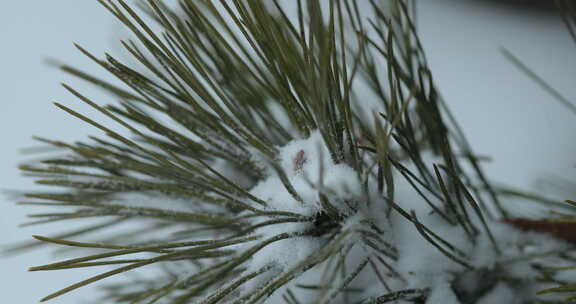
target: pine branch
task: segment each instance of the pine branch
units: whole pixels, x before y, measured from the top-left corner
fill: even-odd
[[[33,214],[34,224],[73,219],[114,217],[114,221],[66,232],[54,237],[34,236],[39,242],[92,250],[96,253],[32,268],[31,272],[121,265],[64,288],[42,299],[46,301],[124,272],[153,267],[161,271],[158,277],[104,287],[106,303],[317,303],[352,303],[406,301],[425,304],[443,295],[471,304],[508,290],[527,304],[541,300],[535,295],[522,294],[525,290],[560,281],[553,276],[566,268],[543,267],[547,261],[568,261],[574,246],[548,240],[549,236],[526,233],[501,201],[502,194],[537,197],[493,187],[434,83],[415,24],[415,0],[392,0],[384,2],[348,0],[304,1],[180,0],[177,10],[158,0],[141,1],[139,11],[122,0],[98,0],[134,37],[120,42],[136,63],[130,65],[107,53],[101,59],[77,44],[78,50],[118,79],[117,83],[109,83],[64,63],[60,69],[107,92],[118,104],[105,105],[64,84],[64,88],[76,98],[113,120],[127,135],[57,102],[55,106],[102,131],[103,136],[74,143],[38,138],[42,142],[65,151],[63,155],[20,166],[21,170],[39,183],[59,190],[26,194],[25,204],[66,210]],[[137,226],[134,231],[104,233],[104,226],[131,223]],[[84,241],[79,239],[96,231],[99,237]],[[13,250],[18,251],[37,246],[28,243]],[[541,292],[573,290],[570,286]],[[163,28],[155,32],[148,20]],[[517,272],[519,263],[529,269]],[[469,278],[472,284],[459,284]],[[490,284],[478,283],[489,278]]]

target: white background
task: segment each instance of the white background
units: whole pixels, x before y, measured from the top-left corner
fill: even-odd
[[[576,182],[576,148],[574,135],[576,116],[558,104],[501,56],[497,49],[502,46],[511,50],[571,100],[576,100],[576,46],[555,14],[494,5],[491,1],[473,0],[435,0],[421,1],[419,23],[424,44],[441,92],[448,101],[477,152],[494,158],[487,166],[490,177],[498,181],[539,190],[543,188],[538,181],[553,176],[564,176]],[[20,153],[20,149],[35,146],[32,135],[64,140],[82,139],[88,134],[100,134],[95,130],[57,109],[51,102],[60,101],[84,112],[90,112],[59,86],[61,81],[68,81],[102,103],[111,101],[44,63],[46,58],[54,58],[96,73],[102,73],[73,47],[72,42],[78,42],[98,55],[116,48],[115,42],[123,33],[110,15],[93,0],[59,0],[55,1],[5,1],[0,12],[0,188],[7,190],[34,189],[31,181],[20,176],[16,165],[31,157]],[[5,303],[34,303],[51,292],[87,277],[92,271],[26,272],[27,267],[55,261],[46,251],[36,251],[15,257],[0,258],[0,302]],[[29,239],[32,234],[48,235],[63,228],[59,225],[35,226],[24,229],[17,228],[18,224],[27,221],[25,214],[35,210],[16,205],[5,195],[0,198],[0,246]],[[79,303],[94,296],[93,289],[85,288],[57,299],[53,303]]]

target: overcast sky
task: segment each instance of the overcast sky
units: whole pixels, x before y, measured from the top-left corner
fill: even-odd
[[[482,0],[437,0],[421,1],[419,23],[428,57],[439,87],[478,153],[491,156],[493,161],[487,164],[489,176],[495,180],[539,190],[536,181],[558,175],[576,180],[575,116],[558,104],[501,56],[498,47],[507,47],[571,100],[576,100],[576,48],[559,19],[553,14],[499,7]],[[96,54],[116,48],[115,42],[123,33],[96,0],[59,0],[55,1],[6,1],[0,11],[0,103],[0,133],[2,140],[0,151],[0,188],[25,190],[32,187],[31,179],[21,178],[15,166],[30,157],[19,153],[20,149],[35,146],[30,136],[37,135],[64,140],[80,139],[98,132],[54,107],[51,102],[58,101],[85,112],[90,112],[59,86],[62,81],[70,82],[102,103],[109,102],[106,98],[45,64],[46,58],[54,58],[104,75],[72,46],[72,42],[78,42]],[[46,252],[40,251],[0,260],[2,301],[6,303],[33,303],[51,292],[87,277],[91,271],[72,271],[37,273],[27,273],[25,268],[54,261]],[[63,228],[58,225],[38,226],[22,229],[15,226],[26,221],[25,214],[30,212],[30,208],[16,207],[7,197],[1,197],[2,207],[0,214],[0,245],[28,239],[33,234],[48,235]],[[73,304],[95,296],[93,290],[85,288],[58,299],[54,303]]]

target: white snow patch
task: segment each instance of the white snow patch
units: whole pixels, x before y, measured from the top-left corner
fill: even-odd
[[[499,283],[497,286],[492,289],[489,293],[484,296],[479,300],[478,300],[477,304],[500,304],[504,303],[509,304],[514,304],[519,303],[519,299],[517,294],[511,289],[503,283]]]
[[[291,239],[281,240],[270,244],[258,252],[254,255],[249,267],[255,270],[267,265],[274,264],[283,270],[294,266],[305,259],[316,250],[319,249],[319,242],[311,237],[296,237]]]
[[[258,184],[251,190],[251,194],[262,199],[268,203],[269,210],[288,211],[309,216],[313,215],[321,210],[319,199],[319,192],[323,193],[329,197],[332,203],[341,202],[335,207],[344,213],[347,209],[342,200],[360,197],[363,191],[358,177],[355,171],[345,164],[335,164],[332,159],[320,132],[316,131],[311,134],[309,138],[294,140],[280,149],[278,161],[280,168],[302,201],[298,201],[285,187],[279,175],[272,170],[269,177]]]
[[[449,282],[441,280],[440,277],[440,282],[435,285],[431,293],[426,301],[426,304],[460,304],[460,303],[453,290],[451,287]]]
[[[399,259],[396,264],[398,272],[402,274],[408,281],[408,288],[423,288],[431,286],[437,282],[439,276],[445,276],[453,272],[462,271],[464,267],[450,259],[428,241],[419,233],[414,224],[397,212],[393,212],[391,219],[391,228],[394,235],[394,240],[399,252]],[[442,238],[449,241],[455,247],[465,252],[471,249],[471,245],[461,228],[452,226],[443,220],[440,216],[432,212],[432,208],[405,182],[398,181],[397,188],[398,197],[396,203],[407,212],[413,211],[417,214],[419,221]]]

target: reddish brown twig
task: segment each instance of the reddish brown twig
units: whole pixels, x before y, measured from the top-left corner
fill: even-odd
[[[514,219],[508,219],[503,221],[521,230],[526,231],[531,231],[545,233],[574,244],[576,244],[576,222],[572,221],[552,220],[533,220],[527,219],[518,218]]]
[[[304,150],[300,150],[295,157],[293,161],[293,166],[295,175],[296,174],[301,174],[303,169],[303,166],[307,159],[306,160],[306,156]]]

